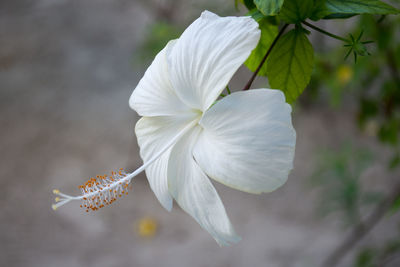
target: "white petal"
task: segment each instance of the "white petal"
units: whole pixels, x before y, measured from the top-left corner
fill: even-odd
[[[236,189],[252,193],[271,192],[286,182],[289,173],[292,168],[295,149],[296,134],[291,122],[291,108],[285,101],[283,93],[277,90],[263,89],[257,89],[244,92],[238,92],[225,97],[209,109],[200,121],[200,125],[204,128],[204,132],[200,137],[194,151],[195,159],[208,176],[226,185]]]
[[[193,108],[203,111],[207,110],[216,99],[239,67],[248,57],[257,44],[260,36],[260,31],[256,22],[250,17],[220,17],[206,10],[202,15],[187,28],[167,55],[171,81],[177,95],[188,105]]]
[[[135,129],[140,149],[140,155],[145,163],[153,157],[157,153],[163,149],[167,144],[171,140],[191,121],[192,121],[197,114],[190,114],[187,116],[178,116],[170,117],[172,116],[158,117],[142,117],[137,123]],[[151,188],[160,202],[167,210],[171,210],[172,206],[172,199],[168,191],[167,173],[168,161],[171,149],[168,149],[160,158],[146,168],[146,174]]]
[[[178,114],[187,109],[183,102],[179,99],[172,88],[169,76],[166,58],[166,55],[170,49],[174,46],[175,41],[170,41],[164,49],[158,53],[154,60],[133,92],[129,100],[129,106],[142,116],[162,116]]]
[[[192,150],[197,138],[201,130],[199,126],[190,131],[173,147],[170,157],[168,169],[168,179],[170,192],[182,209],[191,215],[203,228],[209,232],[220,245],[227,245],[241,240],[235,233],[226,213],[225,209],[214,187],[208,178],[193,159]]]

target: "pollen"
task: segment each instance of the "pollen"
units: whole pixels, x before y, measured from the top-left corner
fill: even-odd
[[[127,175],[122,168],[116,172],[112,171],[110,175],[97,175],[96,178],[91,178],[86,182],[82,185],[78,186],[81,191],[83,204],[81,205],[85,210],[87,212],[91,210],[95,211],[107,205],[111,204],[119,198],[128,193],[127,189],[129,186],[130,180],[126,181],[122,179]]]

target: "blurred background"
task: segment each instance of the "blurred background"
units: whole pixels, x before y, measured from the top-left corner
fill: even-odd
[[[329,39],[314,31],[310,38],[318,54],[315,71],[311,83],[294,107],[293,122],[297,132],[295,166],[286,185],[270,194],[253,195],[233,190],[215,183],[233,224],[243,240],[234,246],[220,248],[208,233],[176,205],[171,213],[164,210],[155,198],[143,174],[133,180],[134,191],[109,207],[88,214],[74,202],[54,212],[51,208],[54,198],[51,189],[58,188],[67,193],[78,194],[78,186],[90,177],[121,168],[131,171],[141,164],[133,128],[139,116],[128,107],[128,98],[154,56],[169,39],[176,38],[205,8],[220,15],[244,15],[244,8],[235,9],[234,1],[226,0],[200,1],[134,0],[1,0],[0,8],[0,266],[94,266],[98,267],[121,266],[317,266],[330,257],[341,266],[400,266],[400,197],[395,185],[399,183],[400,148],[399,143],[400,119],[400,21],[398,16],[379,17],[359,16],[346,21],[336,20],[320,22],[319,26],[340,35],[357,34],[364,28],[364,37],[376,41],[367,47],[372,55],[353,60],[343,60],[346,51],[338,41]],[[252,74],[243,66],[230,83],[232,90],[240,90]],[[259,77],[253,87],[267,87],[267,80]],[[341,246],[345,239],[351,240],[350,246]]]

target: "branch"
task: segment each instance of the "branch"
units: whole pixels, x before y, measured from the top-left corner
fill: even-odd
[[[322,264],[321,266],[324,267],[328,266],[333,267],[337,265],[340,261],[351,249],[357,243],[382,219],[393,203],[400,195],[400,184],[398,184],[393,188],[395,188],[375,209],[365,221],[360,223],[355,226],[353,230],[350,234],[333,252]]]
[[[259,65],[243,89],[244,90],[248,90],[256,77],[261,68],[265,62],[267,58],[271,52],[273,48],[276,44],[278,40],[281,36],[285,30],[289,25],[290,24],[285,24],[277,35],[261,61]]]
[[[303,24],[321,33],[331,37],[335,39],[340,40],[347,43],[351,43],[350,40],[344,38],[339,36],[326,31],[320,28],[305,21],[302,21],[302,25]]]

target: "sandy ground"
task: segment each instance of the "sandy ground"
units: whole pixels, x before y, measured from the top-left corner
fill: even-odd
[[[295,167],[286,185],[271,194],[251,195],[215,184],[236,229],[243,239],[238,245],[222,248],[186,214],[176,206],[170,214],[162,209],[149,187],[143,174],[134,179],[134,192],[112,205],[94,213],[86,214],[75,202],[55,212],[49,207],[53,201],[52,188],[59,188],[68,193],[78,193],[77,186],[91,176],[124,167],[130,171],[141,164],[133,128],[138,116],[128,106],[127,100],[146,67],[131,64],[138,52],[138,45],[154,13],[140,1],[81,1],[53,0],[27,1],[1,1],[0,6],[0,152],[0,266],[69,266],[135,266],[316,266],[336,245],[346,233],[335,218],[318,219],[314,210],[318,200],[316,191],[310,188],[308,179],[313,170],[317,150],[324,148],[335,148],[346,140],[371,148],[379,160],[366,171],[369,184],[385,191],[395,176],[386,172],[383,163],[389,152],[378,148],[373,139],[362,135],[354,128],[351,111],[329,111],[319,107],[297,109],[294,115],[294,122],[298,135]],[[154,218],[159,227],[154,238],[145,239],[137,234],[134,227],[137,220],[147,216]],[[393,233],[394,225],[387,221],[381,224],[362,242],[376,244]],[[233,87],[240,88],[250,74],[243,68],[234,79]],[[342,266],[348,266],[350,259],[345,259]]]

